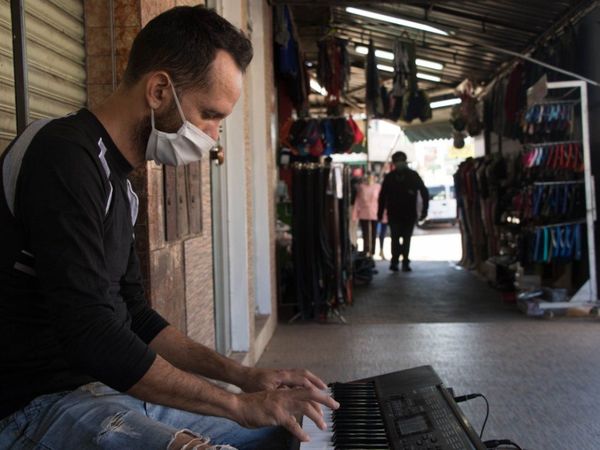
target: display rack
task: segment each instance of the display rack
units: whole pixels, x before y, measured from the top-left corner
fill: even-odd
[[[596,206],[594,180],[591,171],[591,156],[588,114],[588,101],[587,86],[584,81],[564,81],[560,82],[551,82],[546,85],[549,92],[564,89],[570,89],[569,94],[579,93],[579,97],[576,101],[581,110],[581,140],[583,147],[584,176],[582,181],[585,185],[585,222],[587,234],[587,244],[589,272],[589,278],[568,301],[558,302],[541,301],[537,306],[546,316],[553,316],[553,311],[566,308],[587,307],[592,312],[598,315],[598,293],[596,269],[596,254],[594,232],[594,224],[596,220]]]

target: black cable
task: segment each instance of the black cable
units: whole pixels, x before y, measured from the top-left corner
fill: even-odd
[[[479,436],[481,439],[489,416],[489,403],[486,397],[482,394],[478,393],[474,393],[474,394],[463,395],[463,396],[454,397],[454,400],[458,403],[470,400],[478,397],[483,398],[486,404],[486,413],[480,433]]]
[[[518,450],[523,450],[520,446],[510,440],[504,439],[502,440],[491,440],[485,441],[483,442],[485,446],[489,449],[495,449],[501,446],[511,446],[517,449]]]

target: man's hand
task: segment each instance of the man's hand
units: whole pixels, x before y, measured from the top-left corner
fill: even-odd
[[[243,391],[249,393],[267,390],[273,390],[285,387],[297,387],[312,388],[321,390],[326,388],[326,384],[319,378],[308,370],[298,369],[273,369],[247,368],[244,379],[239,386]]]
[[[268,390],[260,392],[239,395],[234,420],[243,426],[251,428],[266,426],[283,426],[292,434],[301,441],[308,441],[309,437],[302,429],[296,418],[304,415],[311,419],[320,429],[325,430],[326,424],[323,419],[321,404],[336,410],[340,404],[324,392],[314,388],[295,388],[291,389]]]

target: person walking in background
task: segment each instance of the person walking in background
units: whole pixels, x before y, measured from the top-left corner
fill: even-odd
[[[377,223],[378,201],[381,185],[375,182],[375,177],[370,173],[368,173],[363,181],[357,188],[357,192],[354,206],[356,215],[359,220],[362,232],[363,240],[363,249],[368,255],[373,255],[375,248],[376,231]]]
[[[417,219],[417,191],[422,197],[422,211],[419,220],[426,219],[429,201],[429,193],[418,173],[408,167],[406,153],[399,151],[392,155],[393,170],[385,176],[378,199],[378,206],[377,219],[382,222],[384,210],[388,213],[388,223],[390,227],[392,243],[391,247],[392,253],[389,270],[398,271],[399,259],[402,253],[402,270],[406,272],[411,271],[409,256],[411,238]]]

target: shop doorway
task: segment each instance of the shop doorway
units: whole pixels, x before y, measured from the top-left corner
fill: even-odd
[[[445,134],[431,132],[411,135],[412,137],[419,136],[420,140],[409,141],[403,127],[381,120],[370,120],[369,125],[369,158],[365,165],[365,172],[375,174],[376,182],[381,183],[385,175],[391,168],[387,163],[394,152],[401,150],[407,154],[409,166],[421,176],[429,193],[429,205],[427,217],[424,222],[418,224],[415,228],[411,242],[410,260],[415,261],[442,261],[457,262],[462,259],[462,247],[458,218],[456,194],[453,177],[459,165],[464,159],[483,152],[483,143],[469,137],[464,140],[464,145],[460,148],[455,148],[453,139],[439,138]],[[391,256],[391,242],[389,229],[382,235],[381,224],[377,224],[376,241],[373,256],[375,260],[389,260]],[[365,247],[361,229],[357,226],[358,238],[356,242],[358,251],[364,251]],[[417,208],[419,217],[422,206],[421,197],[417,196]]]

